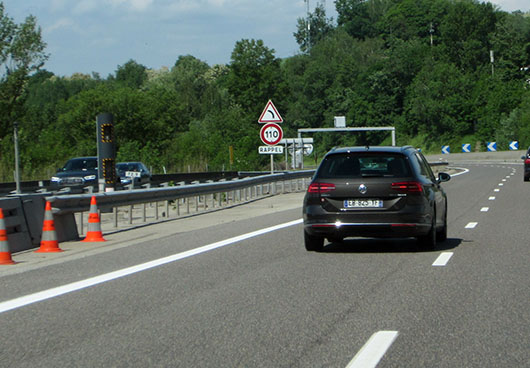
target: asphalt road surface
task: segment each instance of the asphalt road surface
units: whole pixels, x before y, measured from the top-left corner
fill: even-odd
[[[407,367],[530,367],[530,219],[529,212],[530,184],[522,181],[522,164],[467,161],[455,165],[467,170],[443,184],[449,197],[448,240],[430,251],[418,249],[415,239],[347,239],[343,244],[327,244],[323,252],[308,252],[304,249],[301,219],[301,194],[281,195],[272,200],[296,203],[283,211],[272,204],[251,215],[241,205],[238,216],[230,219],[225,210],[212,214],[217,220],[205,224],[202,215],[189,220],[189,226],[178,221],[137,229],[133,239],[130,232],[115,234],[109,244],[94,246],[93,251],[47,255],[37,259],[21,255],[16,266],[3,266],[0,270],[0,367]],[[191,225],[202,220],[202,226]]]

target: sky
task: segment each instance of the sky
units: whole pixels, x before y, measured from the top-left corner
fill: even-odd
[[[90,74],[94,72],[105,78],[131,59],[151,69],[173,66],[180,55],[191,55],[211,65],[229,63],[236,42],[245,39],[261,39],[269,49],[274,49],[276,57],[284,58],[299,54],[299,47],[293,35],[296,31],[297,19],[306,16],[308,3],[303,0],[4,0],[5,13],[19,24],[29,15],[36,16],[49,56],[44,68],[59,76],[69,76],[75,73]],[[530,0],[493,0],[492,3],[509,12],[517,10],[530,11]],[[336,19],[334,0],[308,0],[311,12],[318,3],[325,5],[327,16]]]

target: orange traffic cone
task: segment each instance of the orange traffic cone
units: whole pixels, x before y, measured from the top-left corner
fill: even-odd
[[[0,265],[6,265],[16,263],[12,259],[8,243],[6,227],[2,209],[0,207]]]
[[[62,252],[63,250],[59,248],[58,243],[54,222],[51,204],[48,200],[46,203],[42,234],[41,242],[40,247],[36,252],[42,252],[40,253],[49,252]]]
[[[86,238],[82,242],[99,242],[106,241],[102,236],[100,220],[97,207],[96,198],[95,196],[92,196],[90,206],[90,210],[88,220],[88,226]]]

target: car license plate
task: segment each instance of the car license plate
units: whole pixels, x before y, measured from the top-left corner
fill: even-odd
[[[358,200],[344,200],[344,208],[348,209],[351,208],[382,208],[383,206],[383,201],[378,199],[360,199]]]
[[[83,178],[66,178],[64,179],[63,179],[62,183],[68,185],[83,184],[84,182]]]
[[[139,178],[141,177],[141,173],[140,172],[132,171],[126,171],[125,174],[126,177],[135,178]]]

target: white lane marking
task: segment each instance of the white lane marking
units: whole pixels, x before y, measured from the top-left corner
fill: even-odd
[[[500,189],[496,188],[498,189],[494,189],[494,192],[500,192]]]
[[[366,368],[375,367],[398,336],[398,331],[379,331],[371,336],[367,342],[355,356],[345,368]]]
[[[499,183],[498,186],[503,186],[504,184],[503,183]]]
[[[466,168],[452,167],[453,169],[460,170],[464,170],[455,174],[451,174],[451,177],[455,177],[460,175],[468,173],[470,170]]]
[[[497,198],[494,196],[490,196],[488,199],[491,201],[495,200]]]
[[[302,223],[304,219],[300,219],[262,229],[256,231],[241,235],[193,249],[144,263],[79,281],[53,288],[0,303],[0,313],[19,308],[31,304],[42,301],[99,284],[130,275],[173,262],[197,255],[251,238],[256,237],[271,232]]]
[[[482,207],[481,210],[481,212],[488,212],[489,211],[489,207]]]
[[[471,229],[475,228],[478,224],[477,222],[472,222],[468,223],[465,227],[467,229]]]
[[[506,179],[502,179],[502,182],[506,182],[507,180]]]
[[[453,252],[442,252],[432,265],[433,266],[445,266],[451,257],[453,256]]]

